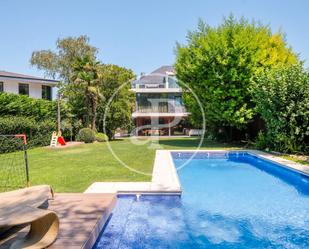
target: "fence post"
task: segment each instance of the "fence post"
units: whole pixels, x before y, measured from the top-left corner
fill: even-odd
[[[29,173],[28,156],[27,153],[27,145],[28,144],[24,143],[23,148],[24,152],[24,156],[26,169],[26,175],[27,187],[29,187],[30,186]]]

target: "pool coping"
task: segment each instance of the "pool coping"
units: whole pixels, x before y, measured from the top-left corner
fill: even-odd
[[[156,194],[181,195],[182,191],[180,183],[176,169],[174,165],[172,157],[170,152],[166,150],[157,150],[156,152],[152,174],[152,180],[149,182],[94,182],[88,187],[84,193],[116,193],[120,195],[131,194]]]
[[[176,150],[157,150],[155,157],[152,175],[152,180],[149,182],[94,182],[88,187],[84,193],[117,193],[118,195],[137,194],[158,194],[162,195],[166,194],[171,195],[182,195],[182,190],[177,171],[172,158],[171,152],[216,152],[223,153],[230,152],[247,153],[275,164],[279,166],[299,173],[304,175],[309,176],[309,167],[265,152],[257,150],[247,149],[231,150],[227,149],[215,150],[201,150],[180,149]]]
[[[282,158],[283,157],[276,156],[272,154],[257,150],[244,150],[247,152],[250,154],[250,153],[258,157],[267,161],[269,161],[276,164],[277,165],[288,169],[304,175],[309,176],[309,166],[304,165],[300,163],[294,162],[290,160]]]
[[[309,167],[305,165],[286,159],[280,157],[263,151],[250,149],[229,150],[231,149],[223,150],[189,150],[185,149],[187,150],[169,150],[169,152],[215,152],[224,153],[228,152],[243,153],[247,153],[275,164],[277,165],[288,169],[304,175],[309,176]]]

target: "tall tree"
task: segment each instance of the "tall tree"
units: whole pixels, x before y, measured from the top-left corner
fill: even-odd
[[[290,65],[297,62],[297,57],[287,45],[282,34],[278,33],[272,34],[270,28],[254,22],[249,22],[243,18],[237,20],[231,15],[226,19],[217,27],[211,27],[202,21],[199,22],[197,30],[188,33],[186,45],[177,44],[176,51],[176,62],[175,66],[178,79],[182,82],[187,84],[197,95],[203,106],[205,113],[208,127],[216,137],[221,132],[232,140],[234,130],[243,130],[252,122],[256,115],[255,107],[250,90],[252,85],[256,82],[256,75],[267,69],[285,65]],[[184,97],[185,103],[192,114],[193,121],[197,124],[201,123],[198,103],[188,92],[184,92]]]
[[[131,82],[135,77],[134,73],[130,70],[116,65],[108,64],[101,65],[99,70],[100,74],[100,83],[99,87],[101,92],[104,94],[104,98],[100,99],[98,110],[99,113],[98,118],[98,123],[103,126],[99,127],[103,129],[104,114],[105,116],[105,126],[106,132],[110,140],[114,138],[115,130],[118,128],[128,129],[132,126],[131,114],[134,104],[135,98],[133,92],[130,91],[131,86]]]
[[[60,87],[61,94],[63,93],[67,103],[75,119],[83,120],[83,125],[87,126],[91,125],[92,129],[103,130],[103,119],[108,101],[116,91],[115,97],[111,103],[106,114],[106,127],[109,138],[113,138],[116,128],[128,128],[131,124],[131,112],[134,102],[134,95],[130,90],[130,81],[135,77],[131,70],[111,64],[100,64],[96,59],[97,49],[89,44],[89,40],[87,36],[81,36],[79,37],[69,37],[62,39],[58,39],[56,45],[56,51],[46,50],[37,51],[33,52],[30,63],[39,69],[45,71],[45,74],[51,77],[60,79],[63,83]],[[118,88],[124,84],[119,90]]]
[[[100,79],[98,70],[99,66],[99,62],[95,61],[89,56],[83,56],[85,57],[77,58],[72,65],[73,70],[71,79],[72,83],[66,90],[69,91],[73,88],[77,87],[84,93],[83,97],[84,101],[84,105],[86,113],[85,112],[84,119],[85,125],[88,126],[89,121],[91,118],[91,128],[96,131],[97,108],[100,96],[101,96],[99,87]]]
[[[71,81],[73,72],[73,67],[72,62],[76,61],[77,58],[82,58],[86,56],[95,61],[98,49],[94,47],[89,44],[89,38],[86,36],[81,36],[77,37],[69,37],[61,39],[59,38],[56,43],[56,51],[48,50],[33,51],[30,62],[32,66],[36,66],[39,70],[43,70],[47,76],[58,79],[62,82],[58,84],[58,105],[60,107],[61,103],[62,94]],[[58,129],[60,129],[61,123],[60,113],[60,109],[58,106]]]
[[[97,99],[96,130],[103,132],[104,118],[105,116],[105,130],[110,139],[114,139],[115,129],[120,128],[127,129],[131,127],[132,123],[131,117],[131,113],[134,103],[134,95],[130,90],[130,82],[135,76],[131,70],[111,64],[98,64],[96,70],[96,80],[94,81],[96,90],[99,94]],[[65,95],[70,97],[68,103],[74,115],[78,118],[84,120],[84,126],[88,125],[86,121],[95,116],[91,112],[91,107],[88,112],[87,110],[85,98],[86,94],[85,84],[80,84],[79,80],[74,84],[70,84],[67,88]],[[84,67],[77,67],[77,72],[85,71],[79,69]],[[92,124],[94,121],[92,118]]]
[[[48,50],[33,51],[30,62],[32,66],[36,66],[39,70],[43,70],[48,77],[58,78],[65,83],[69,83],[73,72],[72,63],[78,58],[82,58],[87,56],[95,60],[98,49],[94,47],[89,44],[89,38],[86,36],[81,36],[77,37],[69,37],[57,40],[56,45],[56,51]]]

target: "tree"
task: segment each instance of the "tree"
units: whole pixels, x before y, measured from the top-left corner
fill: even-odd
[[[100,75],[101,76],[100,81],[99,87],[104,96],[100,101],[98,109],[98,123],[101,125],[99,129],[103,130],[104,114],[105,116],[105,129],[109,139],[114,139],[115,130],[118,128],[128,129],[132,125],[131,114],[134,104],[134,94],[130,90],[131,86],[131,82],[135,77],[132,70],[127,69],[116,65],[108,64],[102,64],[99,69]],[[110,99],[112,101],[109,103]]]
[[[200,20],[197,31],[188,32],[187,45],[183,45],[177,44],[176,51],[176,63],[175,65],[177,76],[181,83],[186,83],[197,95],[204,108],[208,128],[216,137],[220,131],[232,140],[233,132],[237,130],[243,130],[247,128],[249,123],[255,119],[256,115],[255,108],[250,89],[253,83],[256,82],[256,75],[267,69],[285,65],[290,65],[297,62],[297,57],[287,45],[281,33],[272,34],[270,28],[254,22],[250,23],[243,18],[236,20],[233,16],[229,16],[222,24],[217,27],[210,27]],[[189,93],[185,91],[184,100],[189,110],[193,114],[191,118],[198,125],[201,121],[197,111],[199,107],[197,103]]]
[[[288,152],[300,152],[309,153],[309,71],[302,68],[302,65],[296,65],[291,67],[268,70],[257,78],[257,84],[254,85],[252,91],[256,105],[256,109],[266,123],[266,131],[258,136],[257,145],[263,149],[268,148],[279,151]]]
[[[32,66],[36,66],[39,70],[43,70],[47,76],[61,80],[61,83],[58,84],[58,105],[61,106],[61,100],[62,94],[67,86],[71,82],[73,71],[73,67],[72,62],[76,61],[77,58],[82,58],[86,56],[95,61],[98,49],[94,47],[89,44],[89,38],[86,36],[81,36],[77,37],[69,37],[62,39],[58,39],[56,43],[56,51],[47,50],[33,51],[30,62]],[[58,129],[60,128],[61,124],[60,112],[60,108],[58,107]]]
[[[89,38],[86,36],[81,36],[77,37],[69,37],[62,39],[58,39],[56,43],[56,51],[47,50],[33,51],[30,62],[32,66],[36,66],[39,70],[43,70],[47,76],[54,78],[58,78],[64,82],[65,84],[69,83],[72,76],[73,69],[71,64],[78,58],[82,58],[86,56],[90,57],[91,59],[95,60],[98,49],[94,47],[89,44]]]
[[[109,64],[102,64],[97,61],[96,56],[98,49],[89,44],[89,40],[87,36],[82,36],[78,37],[70,37],[62,39],[58,39],[56,45],[56,51],[46,50],[36,51],[32,53],[31,64],[44,71],[46,75],[56,78],[61,79],[63,84],[60,85],[60,91],[63,95],[70,109],[72,117],[77,121],[83,120],[83,126],[88,127],[90,123],[92,129],[103,130],[103,119],[108,101],[122,84],[127,83],[118,91],[110,105],[106,114],[106,128],[109,138],[114,138],[115,128],[129,128],[131,124],[131,112],[134,102],[134,95],[130,90],[130,80],[134,78],[133,72],[125,68]]]
[[[84,120],[85,126],[89,125],[88,123],[91,118],[91,126],[92,130],[96,130],[97,108],[100,96],[101,96],[99,86],[100,81],[100,77],[98,71],[99,66],[99,62],[95,61],[89,56],[84,56],[84,57],[76,59],[72,66],[73,71],[72,72],[72,76],[71,80],[72,84],[67,88],[67,92],[71,90],[72,88],[76,88],[80,89],[83,93],[84,107],[85,112],[84,116]],[[70,92],[66,95],[70,96]]]

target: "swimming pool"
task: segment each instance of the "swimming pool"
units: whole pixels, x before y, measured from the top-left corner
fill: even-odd
[[[135,195],[119,197],[118,203],[110,220],[94,247],[95,249],[104,248],[258,248],[309,248],[309,177],[246,153],[201,153],[196,154],[187,166],[177,172],[184,192],[181,197],[177,196],[143,195],[137,199]],[[173,161],[176,167],[192,156],[192,152],[172,152]]]

